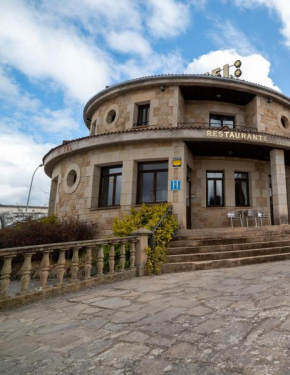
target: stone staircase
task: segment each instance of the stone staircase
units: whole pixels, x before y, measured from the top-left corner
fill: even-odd
[[[185,230],[181,230],[177,232],[177,236],[169,243],[167,262],[163,264],[163,273],[187,271],[234,267],[244,265],[290,259],[290,225],[282,225],[280,226],[250,227],[249,228],[219,229]]]

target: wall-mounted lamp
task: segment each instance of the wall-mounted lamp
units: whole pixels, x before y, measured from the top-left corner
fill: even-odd
[[[273,103],[273,99],[272,98],[268,98],[267,103],[269,104]]]
[[[160,88],[161,91],[164,91],[165,89],[163,85],[161,85]]]

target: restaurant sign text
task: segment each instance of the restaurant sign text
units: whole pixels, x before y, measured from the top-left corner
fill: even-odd
[[[216,138],[239,139],[250,140],[254,141],[267,142],[268,140],[268,136],[264,135],[255,134],[232,131],[226,131],[212,130],[208,130],[206,131],[206,135],[207,137]]]

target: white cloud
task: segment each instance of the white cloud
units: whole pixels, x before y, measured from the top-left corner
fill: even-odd
[[[247,37],[242,31],[237,29],[229,20],[222,23],[218,23],[214,24],[215,29],[207,33],[213,42],[214,41],[217,46],[222,49],[233,49],[231,48],[237,49],[239,53],[244,54],[251,54],[257,52],[253,46],[250,42]]]
[[[106,38],[111,48],[119,52],[126,53],[139,54],[144,57],[145,57],[152,53],[152,50],[150,44],[143,36],[133,31],[116,32],[114,31],[107,34]]]
[[[186,29],[189,24],[190,18],[190,9],[188,4],[180,2],[173,0],[148,0],[146,3],[149,11],[151,14],[147,15],[147,25],[151,34],[157,38],[169,38],[174,37],[182,33]]]
[[[284,36],[286,45],[290,49],[290,11],[289,0],[234,0],[235,5],[241,8],[251,8],[259,6],[266,6],[270,10],[276,12],[282,23],[281,34]]]
[[[208,2],[208,0],[190,0],[190,2],[194,7],[199,8],[203,8],[201,9],[205,8]]]
[[[124,0],[118,2],[111,0],[72,0],[68,2],[64,0],[39,1],[11,0],[1,4],[0,21],[0,63],[15,68],[31,79],[34,84],[46,82],[51,89],[60,89],[64,92],[66,104],[75,99],[83,104],[94,94],[103,89],[113,81],[125,78],[121,75],[132,65],[131,59],[120,64],[98,47],[102,43],[98,38],[102,35],[112,50],[124,53],[136,54],[140,61],[133,61],[136,68],[140,65],[139,72],[150,71],[154,73],[153,68],[162,69],[162,65],[155,60],[158,58],[167,65],[165,61],[166,55],[153,53],[149,40],[145,36],[144,24],[147,20],[149,31],[155,37],[163,38],[174,37],[184,31],[189,22],[189,3],[178,2],[174,0],[151,0],[147,3],[142,1]],[[147,15],[143,6],[148,6],[151,13]],[[139,69],[135,69],[137,75]],[[24,97],[28,100],[29,96]]]
[[[41,163],[43,155],[54,146],[48,143],[36,143],[33,139],[18,132],[13,132],[8,130],[4,130],[4,124],[0,128],[0,173],[1,177],[0,186],[0,204],[25,204],[27,199],[31,178],[36,167]],[[30,204],[35,205],[43,205],[48,203],[50,186],[50,179],[44,173],[43,168],[40,168],[35,175],[31,197]]]
[[[23,92],[22,91],[18,84],[12,81],[10,77],[6,74],[4,70],[0,65],[0,97],[2,104],[6,103],[6,105],[13,105],[18,108],[33,111],[38,108],[40,104],[38,100],[30,97],[27,93]]]
[[[133,78],[148,76],[156,74],[170,74],[179,73],[184,71],[185,64],[184,60],[178,52],[174,51],[167,55],[153,53],[149,58],[142,61],[132,59],[123,64],[118,65],[118,69],[122,75],[128,79]]]
[[[104,34],[111,30],[119,31],[128,30],[142,30],[142,21],[138,1],[132,0],[124,0],[120,1],[112,0],[50,0],[49,2],[45,1],[40,2],[44,11],[49,14],[53,14],[53,17],[59,19],[59,17],[71,20],[72,19],[82,24],[82,27],[94,35],[99,33]]]
[[[70,96],[84,102],[97,91],[103,89],[110,81],[110,60],[103,52],[96,47],[91,39],[79,36],[73,26],[66,28],[48,23],[45,16],[20,0],[12,0],[2,3],[0,15],[0,46],[2,62],[15,67],[31,78],[44,79],[50,78],[59,85]]]
[[[1,97],[9,97],[13,96],[18,95],[18,86],[14,83],[6,76],[0,66],[0,93]]]
[[[233,48],[228,50],[219,50],[210,52],[195,59],[188,65],[187,69],[187,73],[200,74],[207,72],[219,67],[222,68],[223,65],[228,64],[232,65],[235,61],[235,60],[239,59],[242,61],[242,65],[241,69],[243,73],[242,78],[247,81],[260,84],[268,87],[274,89],[279,90],[278,86],[275,86],[272,80],[269,76],[271,63],[261,55],[257,54],[245,55],[238,54]]]
[[[58,133],[63,135],[72,133],[78,129],[79,125],[74,119],[72,114],[70,110],[68,109],[61,110],[57,110],[53,111],[46,108],[42,113],[36,116],[32,117],[32,119],[39,128],[39,132],[40,130],[46,133]]]

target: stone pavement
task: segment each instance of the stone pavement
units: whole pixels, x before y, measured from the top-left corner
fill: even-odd
[[[141,374],[227,375],[231,374],[264,375],[290,375],[290,261],[285,261],[237,268],[223,269],[138,278],[60,297],[12,311],[0,313],[0,375],[37,374],[99,374],[104,375]]]

